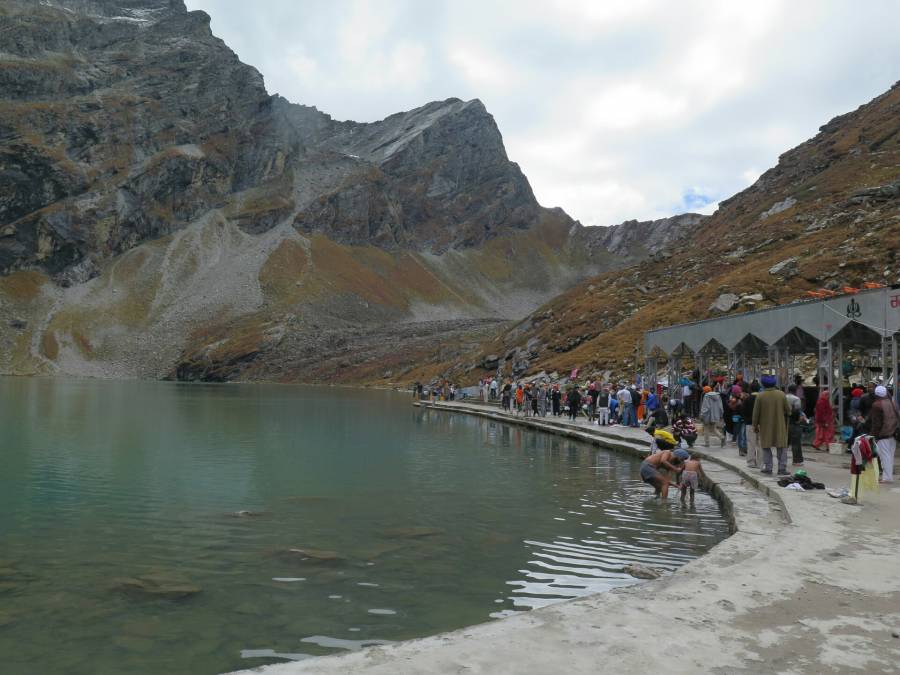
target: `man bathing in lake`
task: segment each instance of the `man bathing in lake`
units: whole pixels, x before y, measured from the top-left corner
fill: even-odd
[[[670,477],[659,470],[664,469],[675,474],[679,473],[682,460],[669,450],[663,450],[645,458],[640,467],[640,476],[644,482],[654,487],[657,497],[667,498],[669,486],[671,482]]]

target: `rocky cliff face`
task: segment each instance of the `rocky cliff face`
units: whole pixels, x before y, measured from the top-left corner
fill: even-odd
[[[696,231],[707,217],[699,214],[687,213],[671,217],[650,221],[631,220],[606,228],[598,228],[592,238],[592,245],[615,255],[624,263],[631,264],[656,255],[671,255],[670,248],[678,241]]]
[[[0,8],[6,29],[0,33],[0,87],[4,93],[0,148],[7,187],[0,199],[0,221],[9,233],[0,242],[0,270],[8,271],[37,265],[55,274],[81,263],[93,268],[99,260],[182,228],[212,208],[230,207],[243,230],[261,233],[289,215],[300,233],[320,232],[339,242],[442,252],[450,248],[476,246],[497,234],[533,226],[541,211],[521,170],[508,160],[497,125],[479,101],[447,100],[370,124],[334,121],[325,114],[267,95],[259,72],[243,63],[209,31],[209,16],[167,0],[14,2]]]
[[[0,269],[6,272],[36,265],[56,275],[80,264],[93,273],[97,262],[144,241],[174,232],[212,207],[221,206],[226,195],[280,176],[278,157],[284,144],[275,142],[272,106],[259,73],[243,64],[210,31],[208,15],[186,11],[182,3],[153,0],[129,2],[22,2],[15,0],[0,7],[4,28],[0,33],[0,107],[0,158],[6,188],[0,196],[0,221],[6,234],[0,241]]]
[[[445,100],[372,123],[338,122],[322,112],[267,94],[261,75],[211,33],[207,14],[187,11],[181,0],[8,0],[0,6],[0,336],[2,372],[200,378],[355,379],[378,369],[401,372],[436,340],[457,345],[492,322],[518,318],[586,276],[639,258],[682,230],[680,221],[631,225],[623,230],[582,227],[561,211],[541,208],[520,168],[508,159],[495,121],[479,101]]]

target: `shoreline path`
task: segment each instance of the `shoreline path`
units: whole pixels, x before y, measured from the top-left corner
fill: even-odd
[[[737,530],[705,555],[660,579],[561,603],[447,633],[346,654],[261,667],[246,671],[271,675],[359,673],[393,675],[400,673],[571,674],[718,673],[893,673],[900,663],[900,482],[863,497],[861,506],[844,505],[821,490],[800,492],[779,488],[773,478],[747,468],[733,444],[723,449],[694,448]],[[424,403],[420,406],[479,415],[508,423],[519,423],[624,452],[646,452],[650,439],[643,431],[619,427],[604,428],[557,418],[515,418],[485,404],[458,402]],[[846,457],[809,453],[805,462],[812,479],[838,489],[850,485]]]

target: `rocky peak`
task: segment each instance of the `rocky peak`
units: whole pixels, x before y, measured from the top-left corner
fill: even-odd
[[[266,92],[262,76],[211,33],[205,12],[188,12],[182,0],[49,0],[39,3],[12,0],[0,8],[12,29],[0,33],[0,164],[7,188],[0,198],[0,272],[38,265],[54,274],[122,252],[145,240],[176,232],[215,208],[221,210],[247,232],[260,233],[287,222],[303,234],[322,233],[339,242],[442,253],[450,249],[478,246],[494,236],[536,226],[544,214],[520,168],[508,159],[497,124],[480,101],[440,100],[369,124],[336,120],[312,107],[293,104]]]
[[[166,16],[174,14],[186,14],[187,10],[183,0],[41,0],[40,5],[57,8],[76,16],[93,20],[108,21],[119,21],[141,25],[152,24]]]
[[[411,248],[440,253],[452,248],[477,246],[496,235],[533,226],[542,212],[520,167],[508,160],[497,125],[479,101],[448,100],[434,103],[369,124],[337,123],[323,130],[335,132],[333,136],[324,138],[318,147],[353,162],[355,166],[338,190],[324,195],[299,213],[294,223],[303,232],[323,232],[340,242],[357,244],[374,243],[389,248]]]

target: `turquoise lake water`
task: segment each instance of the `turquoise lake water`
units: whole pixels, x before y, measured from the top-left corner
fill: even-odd
[[[682,508],[677,499],[660,505],[638,478],[638,460],[568,440],[466,415],[413,408],[408,395],[376,391],[267,385],[196,385],[150,382],[0,378],[0,671],[4,673],[216,673],[438,633],[554,602],[637,582],[619,571],[632,561],[671,570],[700,555],[730,533],[718,503],[700,494],[694,509]]]

